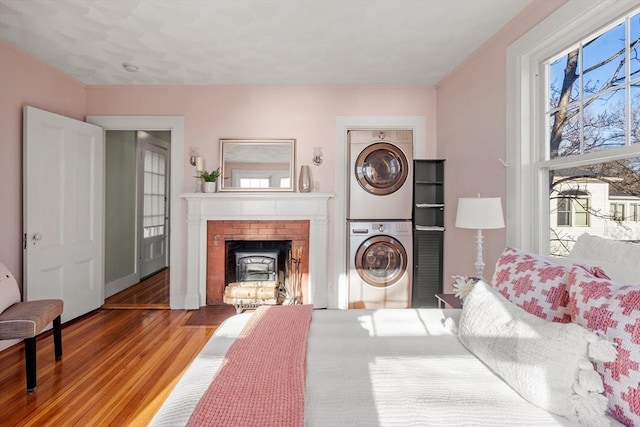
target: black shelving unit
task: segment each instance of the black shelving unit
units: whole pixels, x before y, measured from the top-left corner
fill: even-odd
[[[434,295],[442,292],[443,276],[444,212],[444,160],[414,160],[413,213],[414,247],[414,263],[412,297],[412,307],[437,307],[437,301]]]

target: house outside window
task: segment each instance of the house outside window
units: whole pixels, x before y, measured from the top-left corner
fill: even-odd
[[[556,225],[559,227],[569,227],[573,226],[580,227],[580,226],[584,227],[589,226],[590,207],[588,198],[580,197],[572,197],[569,195],[564,194],[559,198],[557,199],[556,218]]]
[[[625,205],[622,203],[611,203],[610,206],[610,215],[614,221],[624,221],[625,219]]]
[[[564,197],[559,199],[558,198],[557,211],[557,227],[567,226],[565,227],[571,226],[571,199]]]
[[[580,199],[576,199],[574,202],[575,208],[575,216],[574,214],[575,226],[588,227],[590,223],[589,218],[590,220],[590,214],[589,199],[584,198]]]
[[[610,211],[611,198],[622,196],[634,202],[640,200],[640,64],[640,8],[622,4],[612,9],[593,1],[590,11],[574,2],[569,2],[508,49],[509,74],[508,83],[509,101],[507,107],[508,161],[515,166],[508,172],[507,189],[507,209],[514,221],[507,225],[507,243],[536,252],[562,256],[569,252],[576,238],[584,232],[618,240],[640,241],[640,229],[615,220]],[[562,192],[576,193],[567,201],[563,201]],[[578,197],[580,192],[590,194],[587,198]]]

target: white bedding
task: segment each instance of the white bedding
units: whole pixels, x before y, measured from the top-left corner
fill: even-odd
[[[460,310],[420,309],[384,309],[380,310],[317,310],[313,312],[307,351],[307,374],[305,404],[305,426],[573,426],[570,421],[551,414],[528,403],[467,350],[442,324],[444,317],[459,317]],[[190,366],[152,421],[152,426],[179,426],[185,424],[202,394],[206,389],[224,357],[225,353],[251,314],[247,313],[232,317],[223,323]]]

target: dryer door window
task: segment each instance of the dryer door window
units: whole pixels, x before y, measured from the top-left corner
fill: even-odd
[[[368,284],[372,286],[382,288],[390,286],[399,281],[407,269],[407,257],[405,249],[400,242],[392,237],[379,235],[372,237],[363,242],[358,249],[355,256],[355,266],[360,277]]]
[[[359,154],[355,163],[355,175],[357,180],[361,187],[371,194],[378,195],[386,195],[391,194],[398,190],[405,182],[408,176],[409,165],[406,157],[400,148],[392,144],[380,142],[368,146]]]

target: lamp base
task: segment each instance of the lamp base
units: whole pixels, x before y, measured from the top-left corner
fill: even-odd
[[[485,281],[486,281],[483,275],[483,272],[485,265],[482,254],[483,250],[483,239],[482,230],[478,229],[476,237],[477,245],[477,258],[475,264],[477,277]]]

